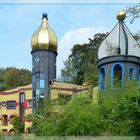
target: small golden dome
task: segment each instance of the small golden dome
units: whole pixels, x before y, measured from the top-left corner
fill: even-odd
[[[126,16],[126,15],[125,11],[119,11],[117,14],[117,19],[120,20],[124,20]]]
[[[42,17],[42,22],[39,28],[40,29],[38,29],[34,32],[32,36],[31,41],[32,50],[43,49],[45,49],[57,52],[57,38],[55,34],[51,28],[50,27],[48,23],[48,21],[47,14],[43,14]]]

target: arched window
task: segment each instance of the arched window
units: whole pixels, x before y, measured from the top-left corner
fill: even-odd
[[[102,66],[102,68],[100,68],[99,73],[99,88],[101,89],[105,89],[105,70]]]
[[[14,136],[16,132],[15,129],[10,129],[9,132],[10,135]]]
[[[123,87],[124,77],[124,68],[122,64],[118,63],[116,65],[115,63],[112,67],[111,78],[111,87],[118,88],[119,87]]]
[[[9,117],[9,124],[12,124],[15,117],[16,116],[12,115]]]
[[[3,126],[7,126],[8,124],[8,116],[7,115],[3,115],[2,118],[2,124]]]
[[[128,79],[130,80],[134,80],[135,78],[135,73],[136,75],[135,68],[136,67],[130,66],[128,68]]]

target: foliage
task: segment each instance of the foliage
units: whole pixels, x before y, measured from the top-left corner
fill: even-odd
[[[4,136],[1,134],[0,135],[0,140],[6,140]]]
[[[63,117],[59,122],[58,129],[57,128],[58,134],[65,136],[63,135],[71,135],[80,136],[78,135],[89,136],[87,135],[91,136],[100,135],[101,131],[100,124],[101,126],[99,113],[97,109],[92,103],[92,102],[91,98],[87,96],[88,97],[76,97],[70,101],[66,107],[64,112]]]
[[[33,117],[33,123],[32,132],[36,134],[38,136],[51,136],[56,135],[56,131],[57,123],[58,122],[60,117],[60,112],[59,114],[52,111],[53,110],[53,106],[54,106],[53,102],[50,102],[50,100],[47,100],[46,103],[46,107],[44,106],[43,105],[41,109],[40,107],[40,113],[37,112]]]
[[[126,12],[129,18],[130,16],[131,18],[131,23],[133,23],[133,22],[136,18],[140,17],[140,3],[136,4],[127,8],[126,11]]]
[[[13,67],[7,67],[6,69],[2,68],[0,68],[0,91],[1,91],[12,88],[16,88],[18,86],[23,86],[31,83],[31,71],[30,71],[26,69],[20,69]]]
[[[34,116],[33,123],[33,131],[36,135],[49,136],[69,136],[73,135],[78,136],[98,136],[105,135],[126,136],[140,135],[140,119],[139,121],[140,115],[140,91],[135,81],[128,81],[126,88],[120,89],[107,90],[100,93],[98,99],[99,101],[97,105],[91,98],[89,93],[79,94],[74,95],[71,100],[66,103],[68,104],[63,105],[63,111],[61,110],[58,111],[54,110],[54,106],[58,103],[57,101],[53,102],[48,101],[46,106],[40,115]]]
[[[59,105],[66,105],[71,98],[72,96],[72,94],[70,94],[58,93],[58,99]]]
[[[54,135],[57,136],[76,135],[76,136],[81,135],[99,135],[101,130],[99,126],[102,124],[99,123],[99,115],[94,116],[96,110],[98,113],[98,110],[96,109],[95,108],[92,103],[92,99],[88,96],[82,97],[77,97],[75,96],[64,108],[64,112],[54,113],[52,109],[51,111],[49,106],[48,108],[45,117],[41,118],[40,116],[38,117],[36,116],[33,120],[33,132],[37,135],[45,135],[50,136]]]
[[[127,84],[126,88],[122,89],[115,89],[111,90],[104,93],[100,94],[100,107],[102,114],[103,121],[104,123],[103,127],[104,133],[110,134],[113,135],[130,135],[128,136],[138,135],[140,134],[139,131],[140,124],[139,123],[138,116],[140,115],[140,106],[139,102],[140,94],[138,86],[137,87],[138,83],[134,81],[129,81]],[[137,121],[138,123],[136,123]]]
[[[16,69],[17,68],[9,68],[7,69],[6,70],[6,74],[4,76],[4,80],[6,85],[8,85],[8,86],[13,88],[17,87],[18,81],[18,75],[19,77],[18,72]]]
[[[18,116],[15,116],[12,121],[13,126],[16,131],[17,134],[20,134],[24,132],[24,122],[21,122],[21,121]]]
[[[69,59],[64,62],[64,67],[61,71],[61,75],[64,80],[65,81],[72,82],[78,84],[83,84],[85,81],[88,85],[89,84],[94,86],[97,85],[97,64],[96,66],[97,60],[97,52],[100,45],[103,40],[107,35],[107,33],[97,33],[99,34],[95,34],[93,40],[89,38],[89,43],[86,44],[86,43],[82,45],[78,44],[74,45],[71,51],[72,51],[71,55],[67,58]]]

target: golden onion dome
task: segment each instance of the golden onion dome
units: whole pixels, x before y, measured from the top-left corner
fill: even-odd
[[[124,20],[126,16],[126,15],[125,11],[121,10],[123,11],[119,11],[117,14],[117,19],[120,20]]]
[[[39,28],[34,32],[32,36],[31,41],[32,50],[43,49],[45,49],[57,52],[57,38],[55,34],[51,28],[50,27],[48,23],[48,21],[47,14],[43,14],[42,17],[42,22]]]

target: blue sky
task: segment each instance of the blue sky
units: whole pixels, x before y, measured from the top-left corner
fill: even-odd
[[[31,47],[30,40],[33,33],[39,26],[41,22],[41,17],[43,12],[48,12],[49,23],[52,28],[55,32],[57,36],[58,40],[57,74],[57,76],[60,76],[60,70],[63,66],[63,61],[67,59],[68,55],[70,54],[70,50],[74,44],[78,43],[80,44],[88,42],[88,38],[93,38],[94,34],[101,32],[110,32],[117,22],[116,17],[116,13],[120,10],[125,9],[132,4],[140,2],[137,0],[121,0],[86,0],[86,2],[83,0],[71,0],[70,3],[84,3],[82,4],[68,5],[69,1],[63,0],[39,0],[40,6],[37,1],[33,0],[13,0],[12,2],[7,0],[1,0],[0,3],[0,49],[1,53],[0,58],[0,67],[5,67],[14,66],[18,68],[23,68],[32,69],[32,58],[30,53],[31,51]],[[126,23],[132,33],[137,33],[140,29],[139,24],[140,26],[140,19],[138,19],[132,24],[129,23],[131,19],[126,19]],[[66,3],[63,5],[58,3]],[[86,3],[93,3],[90,5]],[[46,4],[50,2],[52,4]],[[16,4],[21,3],[23,4]]]

